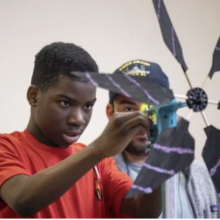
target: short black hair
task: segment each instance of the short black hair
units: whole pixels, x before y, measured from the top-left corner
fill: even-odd
[[[59,75],[66,75],[71,77],[71,72],[75,71],[82,72],[86,71],[93,72],[98,72],[98,66],[95,61],[87,51],[80,47],[72,43],[55,42],[51,44],[47,45],[40,50],[35,57],[35,63],[32,77],[31,84],[36,86],[43,91],[46,91],[50,86],[55,85],[58,79]]]

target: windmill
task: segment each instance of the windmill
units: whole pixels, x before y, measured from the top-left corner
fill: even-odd
[[[195,143],[194,139],[190,134],[188,130],[189,122],[192,112],[199,112],[204,120],[206,125],[205,131],[207,138],[202,154],[213,182],[219,195],[220,195],[220,151],[218,147],[220,139],[220,130],[209,124],[204,111],[208,104],[216,105],[220,110],[220,102],[209,100],[204,88],[208,79],[211,80],[215,72],[220,71],[220,37],[214,50],[212,65],[208,74],[201,88],[194,88],[187,73],[188,68],[183,57],[182,49],[174,28],[168,14],[165,6],[163,0],[152,0],[159,23],[164,41],[167,46],[173,55],[180,64],[182,68],[187,81],[189,85],[189,91],[184,95],[174,96],[172,89],[163,88],[147,77],[143,81],[143,77],[132,76],[125,74],[112,75],[107,73],[81,73],[73,72],[72,74],[84,81],[88,82],[97,87],[100,87],[135,99],[140,102],[149,104],[154,106],[147,112],[150,113],[153,111],[157,113],[157,121],[161,126],[157,126],[158,132],[158,136],[153,144],[153,148],[150,154],[127,196],[128,197],[139,195],[145,193],[150,193],[156,188],[163,185],[163,216],[171,218],[175,217],[175,212],[171,212],[170,206],[175,204],[174,198],[169,198],[169,190],[173,190],[172,184],[174,184],[173,176],[178,172],[184,169],[190,165],[194,158]],[[178,123],[176,115],[177,108],[188,107],[190,110],[187,120],[182,118]],[[187,101],[184,103],[176,101],[175,98],[181,98]]]
[[[212,60],[212,65],[208,74],[200,88],[193,88],[192,84],[189,77],[187,73],[188,68],[185,61],[180,43],[167,11],[163,0],[152,0],[157,17],[160,27],[164,42],[170,51],[179,63],[181,66],[185,76],[190,88],[186,96],[180,95],[174,96],[177,98],[181,98],[185,99],[190,109],[187,119],[190,120],[193,111],[196,112],[200,112],[203,119],[207,127],[204,128],[207,138],[205,145],[203,149],[202,155],[205,162],[218,194],[220,197],[220,170],[218,169],[220,165],[220,153],[218,149],[220,137],[220,130],[209,124],[208,120],[204,111],[208,104],[216,105],[218,110],[220,109],[220,102],[216,101],[208,100],[208,96],[204,90],[207,80],[211,80],[216,71],[220,71],[220,36],[214,49]],[[171,209],[166,209],[169,211]],[[175,218],[175,212],[174,215]]]

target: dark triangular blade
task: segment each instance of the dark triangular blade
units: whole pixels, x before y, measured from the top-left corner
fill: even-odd
[[[214,51],[213,53],[213,57],[211,69],[210,68],[209,75],[210,79],[212,78],[215,72],[220,71],[220,36],[219,38]]]
[[[72,72],[72,75],[76,76],[92,84],[97,87],[103,88],[116,93],[124,95],[128,97],[136,99],[138,101],[154,105],[169,103],[174,97],[172,90],[163,87],[154,82],[153,80],[147,77],[136,76],[132,76],[121,73],[122,74],[112,74],[85,72]]]
[[[203,157],[211,177],[217,192],[219,195],[220,197],[220,130],[216,129],[213,125],[209,126],[204,129],[207,136],[207,139],[205,145],[203,149],[202,155]]]
[[[156,141],[150,154],[131,188],[126,197],[132,197],[146,193],[151,193],[155,189],[163,184],[167,180],[171,177],[176,173],[183,170],[191,164],[194,159],[194,154],[195,142],[193,138],[188,131],[189,122],[182,118],[178,123],[177,127],[173,128],[164,129],[161,133]]]
[[[218,104],[218,108],[220,111],[220,100]]]
[[[181,65],[184,71],[185,72],[186,72],[188,68],[185,62],[183,55],[181,46],[170,18],[167,11],[163,0],[152,0],[157,16],[164,41],[167,46],[173,55]]]

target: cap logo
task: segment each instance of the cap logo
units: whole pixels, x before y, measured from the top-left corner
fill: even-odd
[[[125,74],[137,76],[147,76],[150,72],[149,70],[145,70],[148,68],[145,68],[150,66],[150,63],[147,62],[142,60],[132,60],[134,61],[130,61],[122,65],[119,69],[119,71],[124,73]]]
[[[151,71],[146,71],[144,67],[143,65],[140,66],[143,66],[143,68],[141,68],[141,69],[136,66],[134,67],[130,70],[127,69],[127,71],[124,71],[122,72],[128,75],[143,76],[147,76],[150,72]]]

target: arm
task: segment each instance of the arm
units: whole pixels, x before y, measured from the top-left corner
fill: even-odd
[[[115,163],[114,159],[111,158],[102,162],[102,172],[106,174],[101,176],[105,176],[104,183],[104,192],[107,196],[108,206],[111,213],[112,217],[121,218],[130,216],[136,218],[158,218],[162,211],[161,208],[161,188],[156,189],[155,191],[150,194],[146,194],[132,198],[124,198],[130,189],[133,182],[128,175],[119,171]]]
[[[146,194],[132,198],[128,198],[123,200],[121,206],[121,211],[135,218],[144,218],[142,217],[149,218],[158,218],[162,211],[162,208],[161,203],[162,205],[161,196],[161,187],[152,192],[151,194]]]
[[[72,185],[96,164],[106,157],[113,156],[123,151],[124,149],[140,129],[147,129],[149,124],[145,116],[138,112],[131,112],[129,113],[123,113],[116,114],[109,122],[102,134],[89,146],[59,163],[53,166],[35,174],[33,176],[21,175],[25,170],[14,173],[13,170],[19,166],[22,166],[18,158],[11,158],[10,163],[5,163],[8,157],[2,158],[1,143],[0,144],[0,168],[7,171],[10,170],[14,175],[5,180],[0,189],[0,196],[15,212],[24,217],[33,215],[56,200],[68,190]],[[0,178],[5,178],[4,173]],[[10,154],[14,155],[13,149]]]
[[[0,190],[0,195],[3,200],[18,214],[23,217],[27,217],[32,215],[36,213],[59,198],[63,194],[82,176],[103,158],[97,153],[93,145],[92,145],[82,150],[75,154],[64,160],[58,164],[44,170],[34,175],[29,177],[25,175],[17,175],[7,180],[2,186]]]
[[[121,207],[122,212],[128,213],[130,216],[137,217],[152,217],[154,218],[159,216],[160,214],[161,216],[161,205],[162,201],[161,200],[162,196],[161,191],[161,187],[159,187],[150,194],[144,194],[135,198],[124,199]],[[138,175],[141,170],[141,166],[138,171],[137,169],[135,174],[135,176],[133,172],[132,179],[134,180],[136,179]],[[125,150],[124,155],[126,155],[126,151]],[[129,164],[126,165],[129,167]],[[132,155],[129,156],[132,157]]]

